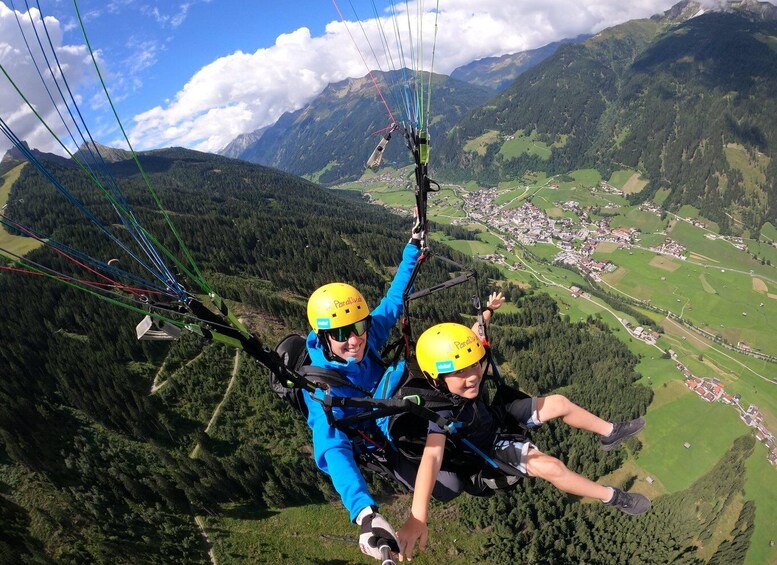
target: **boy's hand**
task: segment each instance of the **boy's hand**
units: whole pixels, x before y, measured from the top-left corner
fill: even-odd
[[[501,292],[495,292],[491,293],[487,302],[487,307],[495,310],[501,307],[505,302],[505,298]]]
[[[417,541],[419,552],[425,549],[428,536],[428,528],[426,524],[411,515],[397,533],[400,549],[399,559],[403,562],[406,557],[408,561],[412,560],[414,549]]]

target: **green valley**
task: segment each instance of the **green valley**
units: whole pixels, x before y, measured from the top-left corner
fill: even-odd
[[[777,489],[777,466],[767,463],[767,456],[774,458],[774,441],[743,421],[751,404],[757,407],[763,431],[777,434],[777,270],[771,261],[774,240],[767,227],[759,238],[721,236],[716,226],[688,206],[673,215],[653,205],[629,205],[622,188],[635,179],[634,171],[620,171],[605,181],[589,171],[573,171],[563,175],[522,179],[505,187],[479,189],[445,184],[440,194],[430,196],[430,220],[467,229],[475,239],[457,239],[436,232],[433,237],[463,252],[487,259],[499,268],[506,281],[547,292],[557,302],[560,314],[574,321],[598,318],[641,360],[636,369],[656,394],[647,414],[648,427],[642,437],[643,449],[627,466],[647,491],[655,494],[681,492],[714,467],[737,437],[758,432],[759,443],[748,460],[748,486],[744,499],[755,501],[756,525],[746,563],[762,563],[777,560],[777,548],[770,547],[771,499]],[[739,399],[738,405],[709,402],[683,384],[690,376],[718,383],[726,393]],[[649,339],[634,332],[648,320],[659,331]],[[372,194],[372,182],[366,178],[350,187]],[[578,256],[570,265],[562,265],[565,257]],[[399,191],[401,171],[393,181]]]

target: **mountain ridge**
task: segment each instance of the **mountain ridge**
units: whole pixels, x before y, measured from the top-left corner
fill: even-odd
[[[596,168],[606,177],[620,167],[642,171],[650,181],[648,188],[635,198],[645,199],[663,187],[671,192],[665,203],[669,208],[691,203],[728,230],[727,211],[754,229],[777,216],[777,152],[774,96],[769,95],[777,90],[777,22],[737,10],[710,12],[686,18],[680,8],[692,10],[691,3],[682,3],[664,19],[635,20],[603,31],[580,44],[560,48],[554,55],[519,77],[509,88],[459,122],[439,144],[437,153],[442,178],[460,179],[473,174],[483,183],[492,184],[535,169],[558,174],[580,168]],[[509,136],[533,136],[548,148],[548,159],[525,153],[509,157],[501,150]],[[479,153],[465,149],[488,131],[496,133]],[[749,157],[739,157],[737,146]]]

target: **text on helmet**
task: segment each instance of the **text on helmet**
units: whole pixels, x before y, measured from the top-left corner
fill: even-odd
[[[356,296],[352,296],[343,301],[335,299],[333,301],[336,308],[342,308],[351,305],[359,303],[363,301],[362,297]]]

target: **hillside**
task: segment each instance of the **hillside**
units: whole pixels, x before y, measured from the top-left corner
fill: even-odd
[[[663,18],[629,22],[604,31],[580,44],[561,47],[555,54],[522,75],[500,95],[465,118],[438,144],[437,163],[443,176],[453,179],[476,178],[487,185],[521,176],[530,170],[558,173],[578,168],[597,168],[605,179],[621,167],[641,170],[651,182],[638,199],[648,198],[660,188],[672,189],[665,205],[675,209],[684,203],[694,205],[727,230],[731,224],[726,213],[754,229],[777,216],[775,96],[777,89],[777,25],[767,9],[754,14],[747,3],[741,3],[746,9],[724,12],[707,12],[685,20],[681,6],[690,11],[693,3],[683,2]]]
[[[366,167],[365,163],[380,139],[374,132],[383,130],[390,125],[390,119],[385,110],[371,78],[367,76],[359,79],[351,79],[330,85],[312,102],[297,112],[285,114],[272,126],[265,130],[257,141],[247,146],[237,157],[251,162],[274,167],[327,184],[360,178]],[[493,90],[435,74],[431,83],[434,95],[430,118],[432,143],[472,109],[482,104],[493,95]],[[410,161],[401,135],[396,135],[394,141],[388,145],[384,158],[388,163],[397,162],[402,166]],[[387,85],[397,84],[400,71],[386,73],[373,72],[375,79],[381,86],[383,96],[389,97],[393,94]]]

